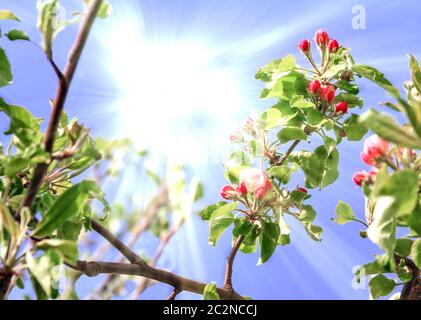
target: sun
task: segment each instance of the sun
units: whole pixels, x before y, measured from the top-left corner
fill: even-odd
[[[165,38],[153,39],[141,31],[133,32],[137,28],[128,21],[120,24],[115,23],[115,28],[111,28],[104,43],[107,69],[118,90],[117,98],[112,102],[116,117],[113,121],[115,130],[120,135],[130,137],[138,147],[153,148],[154,153],[159,153],[172,160],[184,163],[194,161],[208,164],[219,162],[219,156],[214,154],[220,152],[221,139],[227,141],[230,128],[227,124],[241,107],[242,100],[236,75],[231,69],[219,64],[216,51],[198,40]],[[132,29],[130,38],[120,36],[126,33]]]

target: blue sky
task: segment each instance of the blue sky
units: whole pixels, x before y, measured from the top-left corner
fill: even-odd
[[[129,135],[142,145],[156,145],[156,152],[188,163],[191,171],[204,181],[206,193],[202,206],[218,201],[218,191],[223,182],[223,162],[228,143],[227,136],[252,111],[262,111],[272,103],[258,99],[262,84],[254,79],[255,70],[269,61],[292,52],[304,63],[296,49],[297,42],[304,38],[312,38],[316,29],[322,28],[351,50],[356,62],[376,66],[398,87],[408,78],[406,54],[412,53],[421,58],[421,35],[419,28],[421,5],[420,1],[278,1],[274,0],[196,1],[110,0],[114,7],[114,13],[109,19],[97,22],[83,56],[66,107],[71,116],[76,116],[92,130],[93,134],[111,137]],[[323,242],[316,243],[307,238],[300,226],[292,224],[292,245],[278,248],[272,259],[262,266],[256,266],[257,255],[239,255],[235,263],[234,284],[239,293],[258,299],[367,299],[367,289],[354,290],[351,285],[354,266],[370,261],[379,250],[368,241],[360,238],[358,225],[339,226],[330,221],[339,198],[351,204],[361,217],[364,209],[362,194],[351,182],[352,172],[365,167],[359,160],[360,143],[344,142],[341,146],[340,179],[322,192],[314,191],[311,201],[318,213],[317,222],[324,227]],[[54,96],[56,80],[42,53],[36,46],[25,43],[10,43],[1,38],[0,45],[6,49],[12,64],[15,77],[13,86],[1,89],[1,94],[7,101],[25,106],[38,116],[47,118],[49,114],[48,99]],[[190,221],[169,247],[161,267],[170,267],[177,273],[207,282],[222,282],[225,258],[231,248],[229,231],[221,238],[216,249],[207,245],[207,224],[195,218]],[[36,26],[36,1],[28,0],[2,1],[2,7],[11,9],[24,21],[18,25],[36,42],[40,39]],[[55,58],[60,66],[65,62],[68,50],[77,29],[73,25],[58,35],[54,48]],[[360,82],[365,108],[378,106],[378,102],[387,99],[383,91],[364,81]],[[352,7],[362,5],[366,11],[366,29],[352,29]],[[144,297],[155,299],[165,297],[171,289],[161,285],[151,289]],[[62,0],[67,16],[81,5],[81,0]],[[97,279],[85,279],[78,288],[84,293]],[[180,298],[198,298],[190,293],[181,293]],[[0,120],[0,129],[6,128],[7,124],[3,116]],[[18,23],[1,24],[5,30],[10,26],[17,27]],[[170,66],[162,70],[162,61],[170,61]],[[220,150],[224,150],[215,158],[209,157]],[[151,242],[151,251],[157,243]],[[164,85],[156,85],[162,80]]]

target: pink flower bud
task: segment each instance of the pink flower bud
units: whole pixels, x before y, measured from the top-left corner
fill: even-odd
[[[314,80],[308,83],[307,88],[307,89],[310,93],[314,95],[318,93],[321,88],[321,85],[319,80],[317,79]]]
[[[247,188],[245,184],[245,182],[241,182],[237,188],[237,192],[241,195],[243,195],[247,194]]]
[[[373,167],[369,170],[368,175],[372,178],[376,178],[374,177],[378,174],[379,170],[377,167]]]
[[[236,196],[237,192],[235,188],[233,186],[229,185],[226,185],[221,188],[220,193],[221,197],[227,200],[232,199]]]
[[[302,40],[298,45],[299,49],[301,50],[304,55],[308,54],[310,50],[311,45],[310,41],[309,41],[306,39]]]
[[[250,169],[245,169],[241,171],[240,176],[240,184],[244,183],[248,191],[253,193],[257,191],[258,189],[266,186],[266,182],[268,181],[266,172],[253,168],[248,168]]]
[[[249,117],[244,121],[243,126],[244,130],[248,133],[251,134],[253,132],[255,125],[255,124],[254,120],[250,117]]]
[[[324,47],[328,44],[329,38],[328,34],[326,31],[319,29],[318,31],[317,29],[315,36],[315,40],[318,46],[320,47]]]
[[[328,46],[328,50],[330,53],[335,52],[338,50],[339,46],[338,42],[336,41],[338,40],[332,39],[330,41],[329,39]]]
[[[389,150],[389,143],[385,140],[376,135],[372,135],[364,141],[363,152],[360,154],[362,161],[372,166],[376,164],[376,159],[380,157],[385,156]]]
[[[368,177],[368,173],[365,171],[361,170],[353,174],[352,178],[355,184],[358,184],[356,185],[361,186],[363,182],[367,181]]]
[[[335,112],[338,113],[347,113],[348,109],[349,108],[347,103],[344,102],[340,102],[336,104],[335,108]]]
[[[229,137],[230,141],[233,143],[240,143],[244,141],[243,135],[239,132],[236,132],[232,133]]]
[[[307,189],[306,189],[302,187],[298,187],[297,190],[299,191],[307,194],[308,193]]]
[[[269,180],[266,180],[265,185],[259,188],[255,191],[254,195],[257,200],[259,200],[263,199],[266,195],[271,189],[272,188],[271,184]]]
[[[334,86],[330,85],[325,85],[321,87],[320,92],[320,98],[322,101],[327,102],[330,104],[334,101],[336,88]]]

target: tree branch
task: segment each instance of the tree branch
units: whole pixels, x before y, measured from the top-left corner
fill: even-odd
[[[65,70],[63,74],[61,74],[54,62],[53,65],[54,69],[59,77],[59,81],[51,115],[45,135],[43,140],[45,151],[51,154],[53,150],[54,141],[59,121],[62,113],[69,89],[71,83],[81,55],[96,16],[103,1],[101,0],[92,0],[85,14],[85,18],[81,24],[78,34],[70,52]],[[25,197],[22,202],[21,207],[16,213],[16,217],[19,218],[21,208],[26,207],[31,207],[49,166],[48,163],[37,164]],[[0,278],[0,300],[6,299],[12,278],[8,276]]]
[[[127,246],[119,239],[115,236],[107,229],[98,222],[92,219],[91,221],[92,227],[96,232],[102,236],[112,245],[126,257],[132,264],[146,264],[146,262],[142,259]]]
[[[226,263],[226,268],[224,280],[224,288],[232,292],[234,291],[232,283],[233,263],[236,255],[245,237],[244,235],[240,235],[236,240],[228,257]]]
[[[54,101],[53,108],[43,142],[44,144],[45,151],[52,154],[57,128],[67,97],[70,86],[79,61],[84,47],[96,16],[103,1],[101,0],[92,0],[85,14],[85,18],[82,23],[75,41],[71,49],[65,69],[62,75],[59,79],[56,96]],[[48,167],[48,163],[43,163],[36,166],[28,191],[22,203],[22,207],[31,207],[37,193],[40,187]]]
[[[206,284],[176,275],[170,272],[144,264],[139,265],[135,264],[104,262],[95,262],[77,261],[76,265],[67,264],[68,266],[81,272],[88,276],[93,277],[105,273],[114,273],[128,275],[133,275],[145,277],[163,283],[170,285],[178,291],[188,291],[202,295]],[[217,290],[221,299],[226,300],[243,300],[242,296],[236,293],[223,288],[218,288]]]
[[[411,259],[407,258],[401,258],[405,260],[405,264],[411,271],[412,277],[409,281],[405,283],[402,289],[400,297],[400,300],[409,300],[411,299],[411,295],[414,288],[417,283],[418,279],[420,276],[420,271],[413,261]],[[398,262],[400,261],[401,257],[397,257],[396,253],[395,256],[395,260],[399,261]]]

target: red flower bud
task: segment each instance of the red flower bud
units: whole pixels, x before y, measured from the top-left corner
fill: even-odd
[[[331,54],[331,52],[336,52],[338,50],[339,46],[338,42],[336,41],[338,40],[332,39],[330,41],[329,39],[328,46],[328,50]]]
[[[376,160],[378,157],[385,156],[389,150],[389,143],[385,140],[376,135],[372,135],[364,141],[364,146],[363,151],[360,155],[362,161],[369,165],[373,166],[376,164]]]
[[[349,107],[348,107],[347,103],[343,102],[340,102],[336,104],[335,108],[335,112],[338,113],[345,113],[347,112]]]
[[[307,189],[300,187],[298,187],[297,190],[299,191],[307,194],[308,193]]]
[[[227,200],[232,199],[234,198],[237,192],[235,188],[233,186],[229,185],[224,185],[220,191],[220,193],[221,197]]]
[[[320,99],[325,102],[327,102],[330,104],[334,101],[336,88],[334,86],[330,85],[324,85],[326,86],[322,86],[320,92]]]
[[[368,177],[368,173],[365,171],[362,170],[357,172],[352,176],[352,178],[355,184],[358,184],[356,185],[361,186],[363,182],[367,181]]]
[[[247,194],[247,188],[245,182],[241,182],[239,186],[238,186],[236,191],[240,194],[243,195]]]
[[[324,47],[328,44],[329,38],[328,34],[326,31],[319,29],[320,30],[316,31],[315,38],[315,40],[318,46],[320,47]]]
[[[309,41],[306,39],[302,40],[298,45],[299,49],[301,50],[304,55],[305,53],[305,55],[309,53],[311,45],[310,41]]]
[[[307,90],[314,95],[318,93],[321,87],[320,81],[316,79],[308,83]]]

